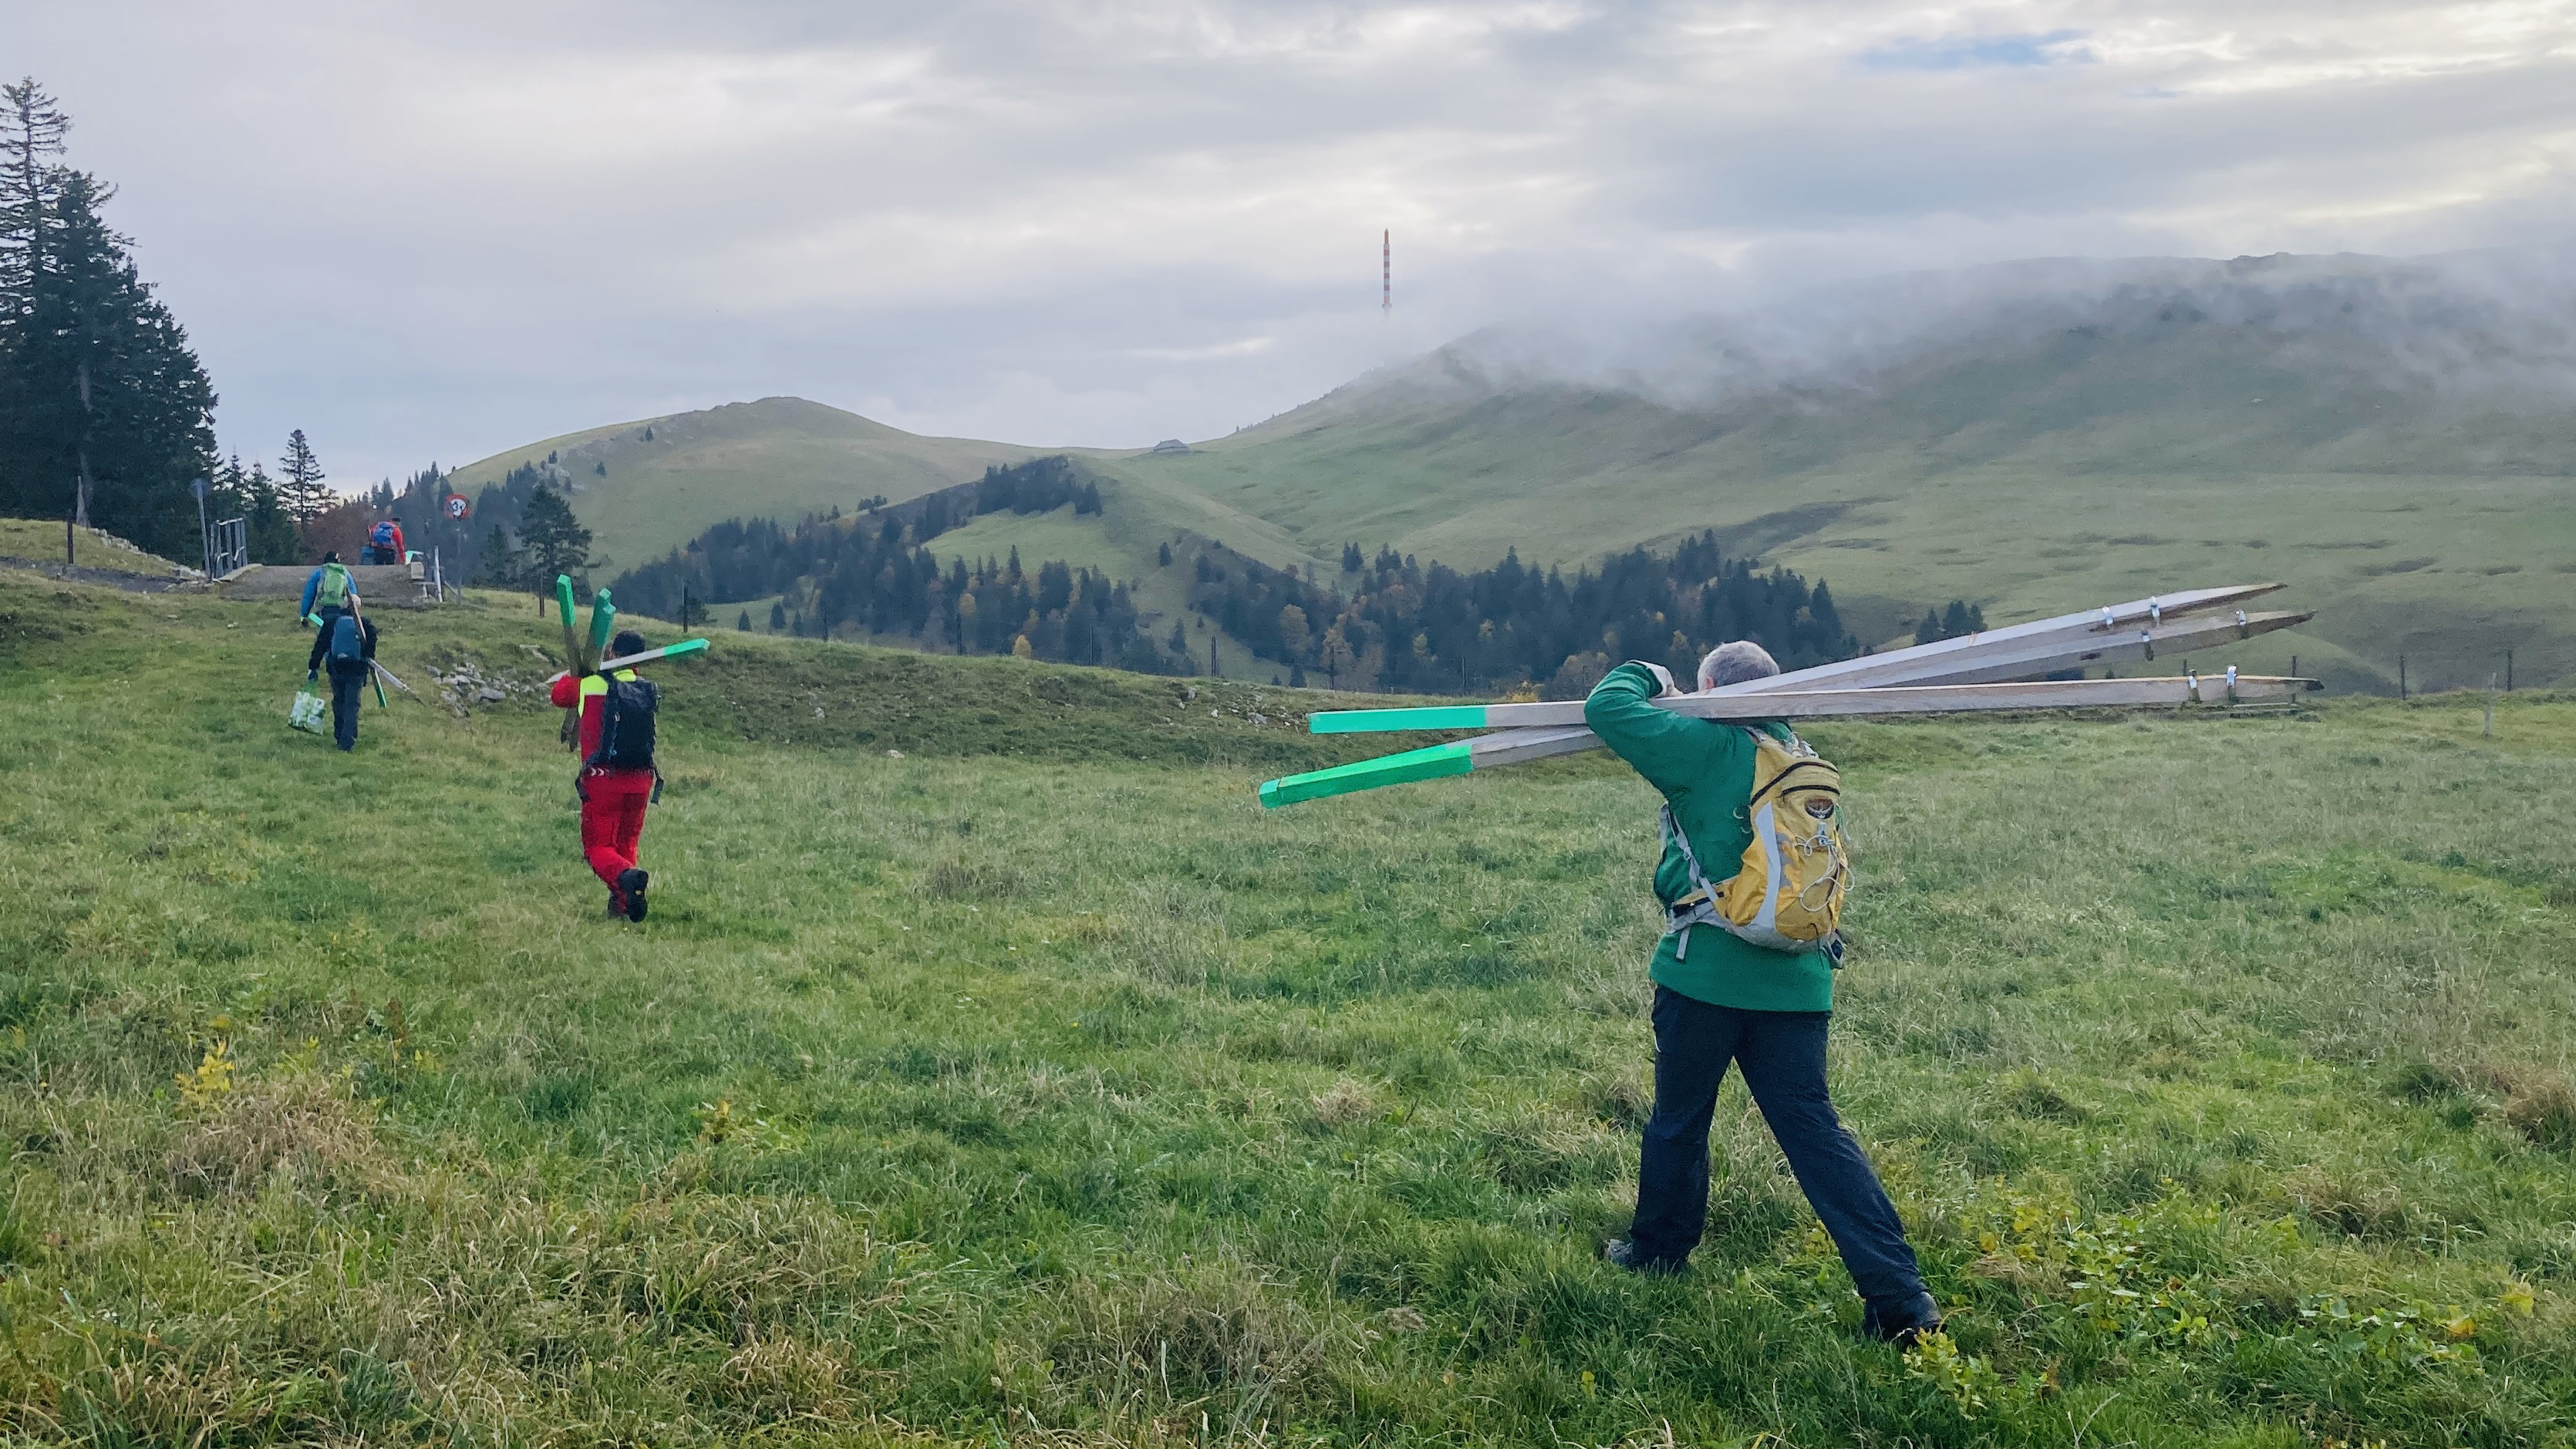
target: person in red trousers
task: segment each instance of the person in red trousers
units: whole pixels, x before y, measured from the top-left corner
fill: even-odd
[[[626,668],[607,678],[596,673],[568,674],[554,680],[550,697],[558,708],[580,707],[578,736],[582,767],[575,785],[580,798],[580,837],[587,863],[609,889],[607,915],[638,922],[646,918],[649,874],[637,865],[638,847],[647,809],[656,791],[659,773],[650,765],[619,767],[601,761],[601,742],[610,684],[637,682],[636,671]],[[624,630],[611,641],[610,658],[642,653],[648,647],[641,635]],[[648,758],[651,739],[649,705],[644,736]]]

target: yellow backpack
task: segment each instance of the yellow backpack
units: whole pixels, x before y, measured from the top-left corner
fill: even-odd
[[[1753,834],[1734,877],[1711,884],[1667,805],[1662,815],[1664,838],[1679,845],[1694,888],[1669,908],[1668,933],[1681,935],[1677,957],[1687,951],[1689,925],[1709,923],[1753,944],[1788,952],[1822,949],[1839,961],[1838,921],[1851,873],[1839,828],[1839,771],[1793,734],[1784,742],[1761,730],[1748,730],[1757,745],[1752,787],[1745,813]]]

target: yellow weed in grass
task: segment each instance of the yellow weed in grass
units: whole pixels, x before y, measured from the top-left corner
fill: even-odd
[[[228,1041],[217,1040],[206,1048],[198,1066],[191,1072],[179,1074],[175,1079],[184,1109],[200,1113],[232,1092],[237,1064],[232,1058]]]

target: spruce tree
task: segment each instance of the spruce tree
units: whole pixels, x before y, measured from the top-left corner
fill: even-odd
[[[519,538],[527,556],[527,571],[534,588],[547,589],[558,575],[570,575],[580,584],[592,562],[587,553],[593,538],[592,532],[578,523],[562,495],[543,487],[532,490],[524,506],[519,529]]]
[[[188,483],[214,472],[211,387],[176,322],[141,279],[127,253],[128,239],[106,226],[99,209],[114,193],[94,177],[55,163],[70,122],[41,88],[31,80],[0,87],[0,511],[75,518],[121,533],[148,548],[188,557],[195,551],[198,525]]]
[[[474,577],[476,583],[489,587],[515,590],[526,585],[524,558],[502,526],[495,523],[482,547]]]
[[[333,506],[334,499],[325,484],[326,475],[303,430],[292,429],[281,463],[282,472],[278,484],[281,502],[299,528],[309,528],[316,518]]]

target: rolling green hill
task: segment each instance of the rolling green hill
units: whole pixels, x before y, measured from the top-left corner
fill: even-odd
[[[595,554],[611,572],[649,559],[729,517],[771,515],[788,519],[881,494],[896,501],[974,477],[987,465],[1016,463],[1046,450],[1021,445],[918,436],[836,409],[793,397],[777,397],[574,432],[512,449],[455,470],[453,485],[469,494],[486,483],[498,483],[514,467],[555,457],[571,489],[577,514],[595,535]]]
[[[1740,549],[1829,581],[1857,625],[1891,634],[1928,604],[1964,596],[1999,622],[2190,584],[2269,577],[2319,622],[2248,648],[2233,663],[2323,671],[2341,687],[2421,687],[2483,685],[2513,651],[2520,684],[2576,676],[2576,460],[2576,316],[2545,255],[2398,260],[2352,257],[2036,264],[1865,284],[1758,316],[1693,320],[1607,349],[1526,332],[1480,334],[1187,454],[1082,452],[1110,505],[1101,519],[983,518],[952,551],[1057,555],[1139,579],[1155,541],[1195,532],[1272,563],[1333,566],[1345,541],[1476,567],[1515,547],[1531,561],[1571,564],[1713,527]],[[767,511],[790,516],[876,492],[900,499],[1033,450],[904,434],[812,403],[775,399],[671,419],[552,439],[464,471],[469,480],[559,448],[604,553],[622,561],[677,544],[720,516]]]
[[[1830,581],[1845,600],[1977,599],[1999,621],[2221,577],[2276,577],[2323,615],[2310,632],[2247,655],[2336,659],[2347,683],[2392,682],[2403,653],[2414,684],[2481,684],[2511,647],[2526,681],[2575,672],[2576,377],[2540,322],[2533,331],[2450,272],[2342,257],[2180,265],[2015,307],[2000,302],[1915,324],[1920,335],[1837,363],[1767,366],[1725,335],[1689,340],[1656,359],[1667,381],[1556,377],[1525,361],[1540,346],[1502,334],[1472,338],[1187,455],[1122,459],[1119,470],[1261,513],[1319,555],[1352,538],[1454,563],[1483,564],[1505,551],[1568,562],[1713,526],[1748,550]]]

